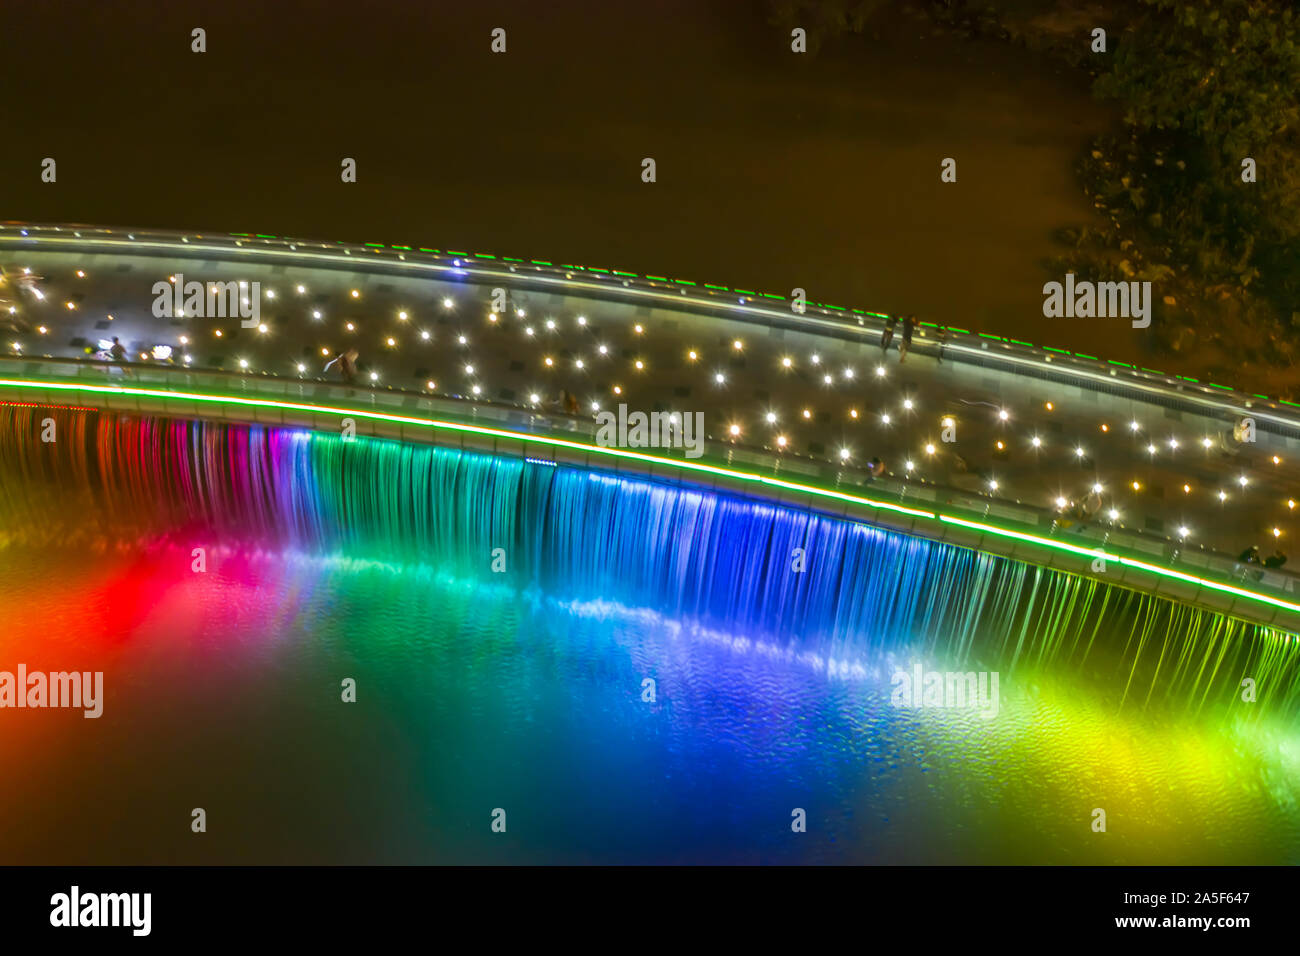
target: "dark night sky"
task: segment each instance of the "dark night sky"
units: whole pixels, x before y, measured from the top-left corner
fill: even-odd
[[[918,313],[936,320],[1119,356],[1136,353],[1137,343],[1081,324],[1048,326],[1041,314],[1042,258],[1052,253],[1051,229],[1091,215],[1069,167],[1088,135],[1108,122],[1079,82],[1050,75],[1000,46],[922,37],[916,22],[889,23],[886,43],[857,38],[818,57],[792,55],[785,34],[766,24],[760,0],[659,0],[646,4],[371,0],[367,2],[45,2],[6,5],[0,42],[5,81],[5,148],[0,151],[0,218],[248,232],[458,248],[655,273],[780,292],[801,285],[815,301]],[[959,183],[939,184],[939,159],[958,157]],[[489,53],[489,31],[498,25],[508,30],[508,54]],[[58,183],[40,184],[38,166],[45,155],[58,160]],[[360,164],[356,186],[338,181],[344,155]],[[207,29],[209,53],[190,53],[192,27]],[[640,182],[640,160],[656,158],[659,182]]]

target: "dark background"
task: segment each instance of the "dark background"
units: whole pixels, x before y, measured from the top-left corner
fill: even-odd
[[[244,232],[462,249],[649,273],[781,293],[802,286],[811,300],[875,310],[912,311],[935,321],[1120,357],[1140,351],[1131,331],[1042,317],[1043,259],[1058,251],[1052,230],[1093,217],[1071,169],[1082,144],[1111,118],[1089,98],[1086,80],[1003,44],[933,35],[932,24],[903,10],[881,21],[878,34],[839,38],[809,56],[790,53],[788,32],[770,25],[763,0],[659,0],[646,4],[374,0],[365,4],[312,2],[54,2],[6,5],[0,39],[5,98],[0,174],[0,219]],[[958,183],[939,182],[940,159],[958,159]],[[341,158],[358,160],[357,184],[340,183]],[[490,30],[507,29],[508,53],[490,53]],[[40,183],[40,161],[57,159],[58,183]],[[206,28],[208,53],[189,52],[193,27]],[[641,159],[657,160],[658,182],[641,183]]]

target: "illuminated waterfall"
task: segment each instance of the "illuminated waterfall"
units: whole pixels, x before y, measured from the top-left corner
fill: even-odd
[[[1256,679],[1260,711],[1290,717],[1300,710],[1295,636],[1084,578],[760,502],[587,471],[371,439],[352,440],[300,431],[3,404],[0,408],[0,541],[108,546],[125,541],[216,542],[430,564],[464,576],[489,576],[494,559],[504,562],[504,577],[512,586],[573,600],[606,599],[714,628],[791,644],[842,659],[909,651],[992,667],[1067,667],[1090,678],[1127,707],[1159,702],[1212,713],[1228,709],[1244,676]],[[42,442],[41,422],[53,417],[58,440]]]

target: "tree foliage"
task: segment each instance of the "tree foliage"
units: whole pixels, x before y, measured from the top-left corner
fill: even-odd
[[[1145,159],[1157,154],[1177,161],[1154,167],[1144,160],[1127,167],[1121,160],[1117,173],[1142,184],[1142,212],[1161,239],[1172,244],[1176,256],[1212,281],[1232,278],[1242,287],[1256,280],[1285,315],[1299,306],[1293,301],[1300,292],[1300,135],[1300,15],[1289,0],[1142,0],[1143,10],[1121,37],[1109,71],[1099,77],[1093,89],[1099,97],[1119,101],[1133,133],[1133,150]],[[1257,182],[1242,182],[1243,159],[1256,162]]]

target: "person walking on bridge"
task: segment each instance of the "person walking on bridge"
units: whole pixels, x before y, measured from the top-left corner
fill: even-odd
[[[900,365],[904,362],[907,353],[912,343],[914,332],[918,325],[918,321],[916,315],[909,315],[903,318],[902,327],[902,333],[899,351],[900,358],[899,359]]]
[[[880,342],[880,347],[882,351],[882,355],[887,353],[890,344],[893,338],[897,321],[897,317],[891,314],[886,317],[885,325],[882,331]]]
[[[109,354],[112,360],[122,367],[124,377],[131,377],[131,373],[128,367],[127,358],[127,352],[125,348],[121,343],[118,337],[114,336],[112,339],[112,344],[109,350]]]
[[[946,325],[940,329],[937,352],[937,358],[938,364],[942,364],[943,354],[946,347],[951,337],[951,331]]]

